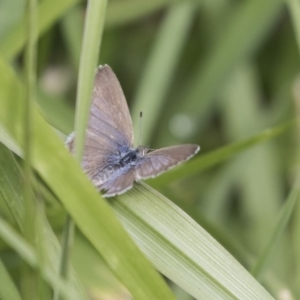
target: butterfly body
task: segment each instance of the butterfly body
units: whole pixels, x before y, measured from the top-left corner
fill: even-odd
[[[129,165],[133,165],[133,166],[144,156],[145,152],[144,150],[147,149],[141,146],[140,146],[135,149],[130,149],[129,152],[125,153],[125,154],[120,160],[120,165],[124,166]]]
[[[195,155],[201,148],[197,145],[181,145],[164,148],[149,152],[147,147],[140,146],[133,148],[133,131],[132,124],[126,100],[118,80],[109,66],[105,65],[98,68],[96,73],[90,113],[82,162],[82,167],[99,191],[103,191],[107,192],[102,196],[110,197],[124,193],[133,186],[134,181],[154,177],[188,159]],[[74,152],[74,145],[75,137],[73,133],[67,139],[66,143],[70,151]]]
[[[111,180],[117,177],[121,174],[127,173],[130,169],[134,169],[137,164],[141,161],[143,156],[144,156],[144,152],[140,150],[141,146],[135,149],[130,149],[124,152],[120,152],[116,154],[113,154],[107,158],[107,165],[102,168],[98,168],[98,172],[92,176],[94,184],[100,188],[106,181]]]

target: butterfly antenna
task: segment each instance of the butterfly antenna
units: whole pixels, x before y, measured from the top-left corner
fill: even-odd
[[[139,131],[139,143],[140,141],[139,145],[142,145],[142,139],[141,141],[142,137],[141,139],[142,129],[142,117],[143,115],[141,110],[140,112],[140,116]]]

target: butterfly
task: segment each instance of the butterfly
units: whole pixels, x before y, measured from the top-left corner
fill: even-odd
[[[111,197],[122,194],[133,187],[134,181],[155,177],[164,172],[189,159],[197,153],[201,148],[197,145],[190,144],[167,147],[149,152],[147,147],[140,146],[134,148],[134,142],[132,122],[126,100],[120,84],[112,69],[107,65],[97,67],[92,96],[92,101],[86,136],[82,161],[82,167],[85,172],[99,191],[105,191],[104,197]],[[75,136],[73,132],[66,140],[66,144],[70,151],[74,153],[74,144]]]

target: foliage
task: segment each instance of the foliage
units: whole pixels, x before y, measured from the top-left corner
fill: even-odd
[[[5,0],[0,3],[0,289],[0,299],[109,299],[193,299],[296,299],[300,297],[298,281],[300,277],[299,234],[298,141],[296,121],[300,99],[298,73],[299,69],[300,3],[296,0],[242,0],[201,0],[119,0],[105,1],[90,0],[88,4],[75,0],[43,0],[36,4],[38,19],[34,17],[34,0]],[[63,139],[75,128],[80,141],[77,160],[79,160],[88,113],[93,76],[97,64],[109,64],[118,76],[131,110],[137,145],[140,137],[139,112],[143,111],[141,134],[143,144],[155,148],[184,143],[198,143],[201,147],[200,153],[189,162],[159,177],[138,184],[124,195],[108,200],[102,199],[64,146]],[[74,242],[60,243],[66,215],[70,216],[76,226]],[[34,53],[35,32],[38,36],[35,61],[30,60],[28,53]],[[60,260],[67,264],[71,258],[70,267],[60,271]],[[24,165],[23,157],[31,165],[34,176]],[[37,28],[28,27],[30,19]]]

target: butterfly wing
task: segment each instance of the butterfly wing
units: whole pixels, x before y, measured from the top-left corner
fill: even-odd
[[[113,161],[117,153],[126,152],[133,144],[133,133],[132,122],[126,100],[119,82],[115,74],[109,66],[105,65],[99,67],[96,72],[94,83],[94,87],[92,95],[92,102],[90,112],[82,161],[82,166],[91,179],[103,169],[110,165]],[[71,152],[74,151],[74,134],[71,134],[66,142]]]
[[[182,145],[164,148],[149,153],[144,156],[139,157],[135,165],[128,165],[121,167],[115,166],[111,166],[103,171],[98,178],[100,179],[93,182],[99,190],[104,190],[105,192],[104,197],[112,197],[124,193],[132,187],[135,180],[145,179],[150,177],[154,177],[166,171],[187,160],[196,154],[200,148],[198,145]],[[107,175],[108,180],[101,180]]]
[[[111,197],[125,193],[127,191],[133,187],[134,180],[136,179],[135,176],[135,171],[133,168],[127,167],[129,168],[122,168],[117,170],[112,177],[99,186],[98,187],[99,190],[104,190],[105,192],[106,193],[102,196],[105,197]]]
[[[199,151],[199,146],[195,145],[188,145],[176,146],[160,149],[139,157],[136,162],[124,165],[120,164],[120,159],[132,151],[133,143],[133,132],[132,123],[125,97],[119,82],[111,68],[106,65],[98,68],[95,77],[90,113],[82,162],[82,167],[89,176],[97,188],[106,192],[104,196],[109,197],[121,194],[125,192],[132,187],[134,181],[151,177],[154,177],[167,170],[190,158]],[[73,133],[67,139],[66,143],[72,153],[74,150],[74,143],[75,137]]]
[[[120,84],[116,76],[110,67],[106,65],[99,67],[96,72],[93,92],[92,98],[92,102],[89,125],[88,126],[88,130],[99,136],[104,137],[105,141],[109,140],[114,144],[133,146],[133,129],[130,114],[124,94]]]
[[[136,180],[137,180],[155,177],[164,172],[193,157],[201,148],[197,145],[188,144],[182,145],[169,147],[156,150],[147,154],[140,159],[139,163],[135,166]]]

